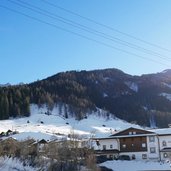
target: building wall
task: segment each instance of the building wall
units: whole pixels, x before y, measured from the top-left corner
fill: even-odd
[[[120,151],[123,152],[136,152],[147,151],[147,141],[145,136],[141,137],[132,137],[120,138]]]
[[[98,145],[99,143],[98,148],[98,150],[110,150],[115,149],[119,150],[119,141],[116,139],[101,139],[100,141],[99,139]]]
[[[159,158],[159,154],[158,141],[157,136],[153,135],[155,136],[151,136],[135,137],[132,138],[130,137],[120,139],[120,148],[121,150],[120,155],[129,155],[131,159],[133,155],[134,157],[135,155],[135,159],[138,160],[158,160]],[[126,144],[127,148],[123,148],[123,145]]]
[[[161,161],[164,161],[171,160],[171,152],[162,152],[160,153],[161,159]]]
[[[151,135],[153,136],[148,136],[147,139],[147,143],[148,155],[148,159],[151,159],[160,160],[159,144],[159,143],[157,135]]]
[[[159,138],[160,150],[164,149],[165,148],[171,148],[171,135],[161,135],[163,136],[158,136]],[[161,158],[161,160],[167,160],[171,159],[171,150],[170,152],[168,151],[164,152],[161,152],[160,156]]]
[[[132,160],[133,155],[135,158],[135,160],[148,160],[148,152],[121,152],[120,155],[129,155],[131,160]]]
[[[167,148],[165,147],[170,147],[171,149],[171,135],[167,135],[163,136],[158,136],[159,138],[160,145],[160,149]]]

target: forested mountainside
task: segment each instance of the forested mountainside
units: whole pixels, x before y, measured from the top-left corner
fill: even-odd
[[[70,71],[57,74],[42,80],[27,84],[12,86],[9,85],[0,87],[0,119],[8,119],[9,117],[24,116],[29,116],[30,112],[29,106],[32,103],[40,105],[47,104],[50,111],[56,103],[63,105],[67,104],[69,108],[70,113],[74,113],[77,119],[81,119],[85,117],[86,113],[94,110],[98,107],[103,109],[111,113],[115,116],[124,120],[137,123],[141,125],[150,126],[167,127],[170,122],[171,124],[171,70],[166,70],[160,73],[137,76],[132,76],[116,69],[104,69],[106,70],[83,71],[78,72],[76,71]],[[66,113],[65,117],[68,117]]]

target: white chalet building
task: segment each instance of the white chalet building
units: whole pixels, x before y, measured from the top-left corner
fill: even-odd
[[[99,155],[104,156],[104,155],[109,158],[117,158],[119,154],[120,155],[129,155],[131,159],[142,160],[154,160],[161,161],[171,159],[171,128],[161,129],[146,130],[134,128],[130,127],[132,128],[129,128],[114,134],[108,137],[104,138],[97,138],[93,140],[96,144],[96,155],[99,156]]]

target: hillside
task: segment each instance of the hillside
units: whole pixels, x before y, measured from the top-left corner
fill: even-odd
[[[3,120],[0,121],[0,132],[7,132],[8,130],[17,131],[18,133],[10,136],[20,141],[28,138],[29,137],[39,141],[42,139],[48,140],[48,141],[56,139],[60,140],[61,139],[68,139],[69,135],[73,134],[78,137],[83,139],[92,137],[104,137],[108,136],[117,131],[130,127],[134,127],[139,128],[140,126],[126,122],[117,118],[112,118],[112,115],[106,117],[106,112],[102,110],[98,109],[98,111],[93,113],[87,113],[87,117],[79,121],[74,119],[73,117],[67,118],[61,117],[60,110],[59,106],[55,106],[52,111],[50,115],[46,114],[48,110],[46,106],[40,108],[36,105],[30,105],[31,113],[29,117],[25,117],[13,119]],[[62,110],[62,116],[64,111],[64,107]]]
[[[0,87],[0,119],[8,119],[9,117],[26,116],[30,116],[30,104],[36,104],[40,106],[47,104],[49,114],[55,105],[64,106],[64,117],[67,118],[69,114],[80,120],[86,117],[86,113],[89,112],[95,111],[99,108],[107,111],[106,114],[111,113],[115,116],[129,122],[137,123],[144,126],[159,127],[167,127],[171,120],[171,70],[166,70],[160,73],[137,76],[132,76],[116,69],[104,69],[106,70],[83,71],[78,72],[76,71],[65,72],[54,75],[43,80],[37,81],[27,85],[7,86]]]

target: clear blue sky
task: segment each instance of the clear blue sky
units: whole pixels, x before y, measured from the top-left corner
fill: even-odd
[[[9,0],[1,0],[0,4],[11,9],[15,9],[15,13],[4,8],[0,7],[0,84],[9,83],[15,84],[21,82],[27,83],[42,79],[62,71],[73,70],[88,70],[110,68],[117,68],[127,73],[134,75],[139,75],[149,73],[159,72],[166,69],[171,68],[171,40],[171,0],[46,0],[49,2],[105,25],[113,28],[125,33],[165,48],[170,50],[170,52],[136,40],[114,31],[101,26],[55,7],[47,4],[40,0]],[[26,2],[52,13],[51,18],[43,15],[17,5],[11,2],[19,3]],[[88,32],[59,21],[56,17],[57,15],[64,18],[85,26],[84,29],[91,28],[91,31]],[[44,24],[35,20],[17,13],[16,12],[21,12],[42,21],[53,25]],[[114,41],[114,38],[127,42],[129,46],[121,45]],[[63,30],[57,29],[58,26],[81,35],[82,37],[72,34]],[[127,51],[136,54],[135,56],[121,51]],[[134,45],[134,48],[130,48],[130,43]],[[142,48],[150,50],[150,52],[144,51]],[[140,46],[140,52],[135,46]],[[119,51],[114,48],[122,49]],[[84,37],[94,40],[89,40]],[[168,59],[162,59],[166,57]],[[96,34],[101,34],[100,36]]]

